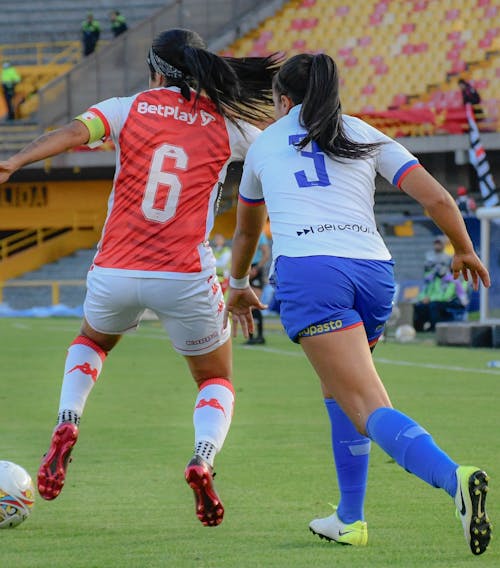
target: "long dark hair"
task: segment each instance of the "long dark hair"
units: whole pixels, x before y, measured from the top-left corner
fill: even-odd
[[[302,104],[299,120],[301,125],[307,130],[306,136],[296,144],[296,148],[303,149],[310,141],[315,141],[324,153],[333,159],[338,158],[357,159],[372,155],[382,143],[361,143],[351,140],[344,131],[342,119],[342,111],[339,93],[339,81],[337,65],[331,57],[325,54],[299,54],[287,60],[273,79],[273,89],[277,95],[287,95],[295,105]]]
[[[154,40],[148,56],[148,62],[151,73],[161,73],[166,79],[167,85],[179,86],[182,94],[189,101],[191,97],[190,88],[196,89],[195,105],[202,90],[211,99],[220,113],[231,119],[242,118],[251,122],[266,122],[271,118],[272,94],[272,80],[279,67],[282,58],[277,54],[264,57],[233,58],[219,56],[207,50],[204,40],[195,31],[184,29],[172,29],[160,33]]]

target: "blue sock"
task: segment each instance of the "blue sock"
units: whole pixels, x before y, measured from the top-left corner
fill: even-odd
[[[336,402],[332,399],[325,399],[325,404],[330,418],[332,446],[340,494],[340,500],[337,510],[338,517],[345,523],[349,524],[359,520],[364,520],[364,502],[366,490],[370,448],[371,444],[369,438],[365,437],[358,432],[351,421]]]
[[[407,416],[397,410],[389,408],[379,408],[370,415],[367,421],[366,427],[369,437],[375,442],[401,466],[432,486],[442,488],[453,498],[457,488],[455,471],[458,466],[453,460],[436,445],[431,435],[418,424]]]

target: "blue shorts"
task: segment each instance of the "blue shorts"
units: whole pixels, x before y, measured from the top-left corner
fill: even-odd
[[[276,260],[274,277],[275,285],[275,298],[279,304],[279,311],[283,325],[290,339],[298,343],[301,338],[344,329],[364,324],[369,344],[374,344],[383,332],[385,324],[391,314],[395,288],[392,260],[388,261],[354,259],[330,256],[292,257],[281,256]]]

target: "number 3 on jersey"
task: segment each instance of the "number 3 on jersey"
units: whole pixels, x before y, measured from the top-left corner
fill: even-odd
[[[299,187],[302,188],[318,186],[323,187],[329,186],[330,182],[326,168],[324,155],[315,141],[311,141],[311,151],[301,150],[300,155],[304,157],[312,159],[316,173],[317,179],[308,179],[305,170],[294,172],[295,178]],[[304,138],[304,134],[289,135],[289,144],[294,145],[300,142]]]
[[[142,203],[142,211],[146,218],[154,222],[164,223],[170,219],[175,215],[182,187],[182,183],[177,175],[170,171],[163,171],[162,167],[165,159],[170,159],[174,161],[174,169],[186,171],[188,162],[188,156],[182,147],[166,144],[164,144],[155,150],[151,163],[149,175]],[[167,197],[163,208],[155,207],[155,200],[160,186],[167,186],[168,190]]]

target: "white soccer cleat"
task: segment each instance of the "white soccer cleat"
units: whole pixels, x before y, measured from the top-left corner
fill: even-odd
[[[315,519],[309,524],[309,528],[312,533],[318,535],[320,538],[348,545],[357,546],[366,546],[368,541],[367,527],[367,523],[361,520],[348,524],[342,522],[338,517],[336,510],[333,515],[323,518]]]

